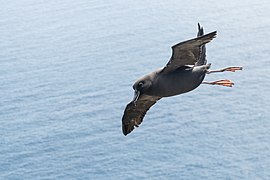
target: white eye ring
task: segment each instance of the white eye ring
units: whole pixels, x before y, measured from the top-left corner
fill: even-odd
[[[143,84],[143,82],[139,82],[138,85],[138,87],[141,87]]]

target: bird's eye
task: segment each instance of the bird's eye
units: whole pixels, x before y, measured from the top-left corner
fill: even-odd
[[[143,82],[139,82],[138,85],[139,89],[141,86],[142,88]]]

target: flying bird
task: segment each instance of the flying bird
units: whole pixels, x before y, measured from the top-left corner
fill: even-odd
[[[219,85],[231,87],[235,84],[230,80],[225,79],[211,82],[207,82],[203,81],[206,74],[228,71],[233,72],[237,70],[242,70],[242,67],[229,67],[217,70],[210,70],[211,64],[207,64],[206,55],[206,49],[205,44],[209,42],[217,36],[217,30],[204,35],[204,31],[198,22],[198,30],[197,37],[177,44],[172,47],[172,54],[170,59],[166,66],[148,74],[138,79],[133,85],[134,93],[134,99],[126,106],[122,120],[122,131],[124,135],[128,134],[141,124],[146,113],[157,101],[164,97],[168,97],[177,95],[191,91],[198,87],[201,84]]]

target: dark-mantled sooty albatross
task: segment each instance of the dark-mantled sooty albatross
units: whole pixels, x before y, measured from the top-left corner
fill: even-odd
[[[242,70],[242,67],[229,67],[218,70],[209,70],[211,65],[212,64],[207,64],[206,55],[206,49],[205,44],[210,42],[214,38],[216,37],[217,32],[215,31],[204,35],[203,29],[198,23],[198,30],[197,37],[177,44],[172,47],[172,54],[170,59],[164,68],[152,72],[140,78],[134,83],[133,88],[135,92],[134,95],[134,99],[126,106],[122,120],[122,131],[124,135],[126,135],[133,131],[134,127],[139,127],[147,111],[159,100],[164,97],[168,97],[177,95],[191,91],[198,87],[201,84],[219,85],[231,87],[235,84],[230,80],[225,79],[212,82],[207,82],[203,81],[206,74],[211,74],[211,73],[228,71],[233,72],[237,70]]]

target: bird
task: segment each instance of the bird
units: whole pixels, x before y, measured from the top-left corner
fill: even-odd
[[[133,85],[134,93],[134,97],[132,101],[126,105],[122,119],[122,131],[125,136],[132,132],[137,127],[141,124],[147,111],[159,100],[162,98],[174,96],[189,92],[195,89],[201,84],[220,85],[228,87],[231,87],[235,84],[230,80],[226,79],[210,82],[203,81],[207,74],[229,71],[233,72],[244,69],[240,66],[236,66],[228,67],[216,70],[210,70],[211,64],[207,64],[206,53],[206,49],[205,45],[215,38],[217,34],[217,30],[204,35],[204,28],[198,23],[198,28],[197,37],[192,39],[181,42],[172,46],[172,54],[168,62],[165,67],[156,70],[136,80]]]

